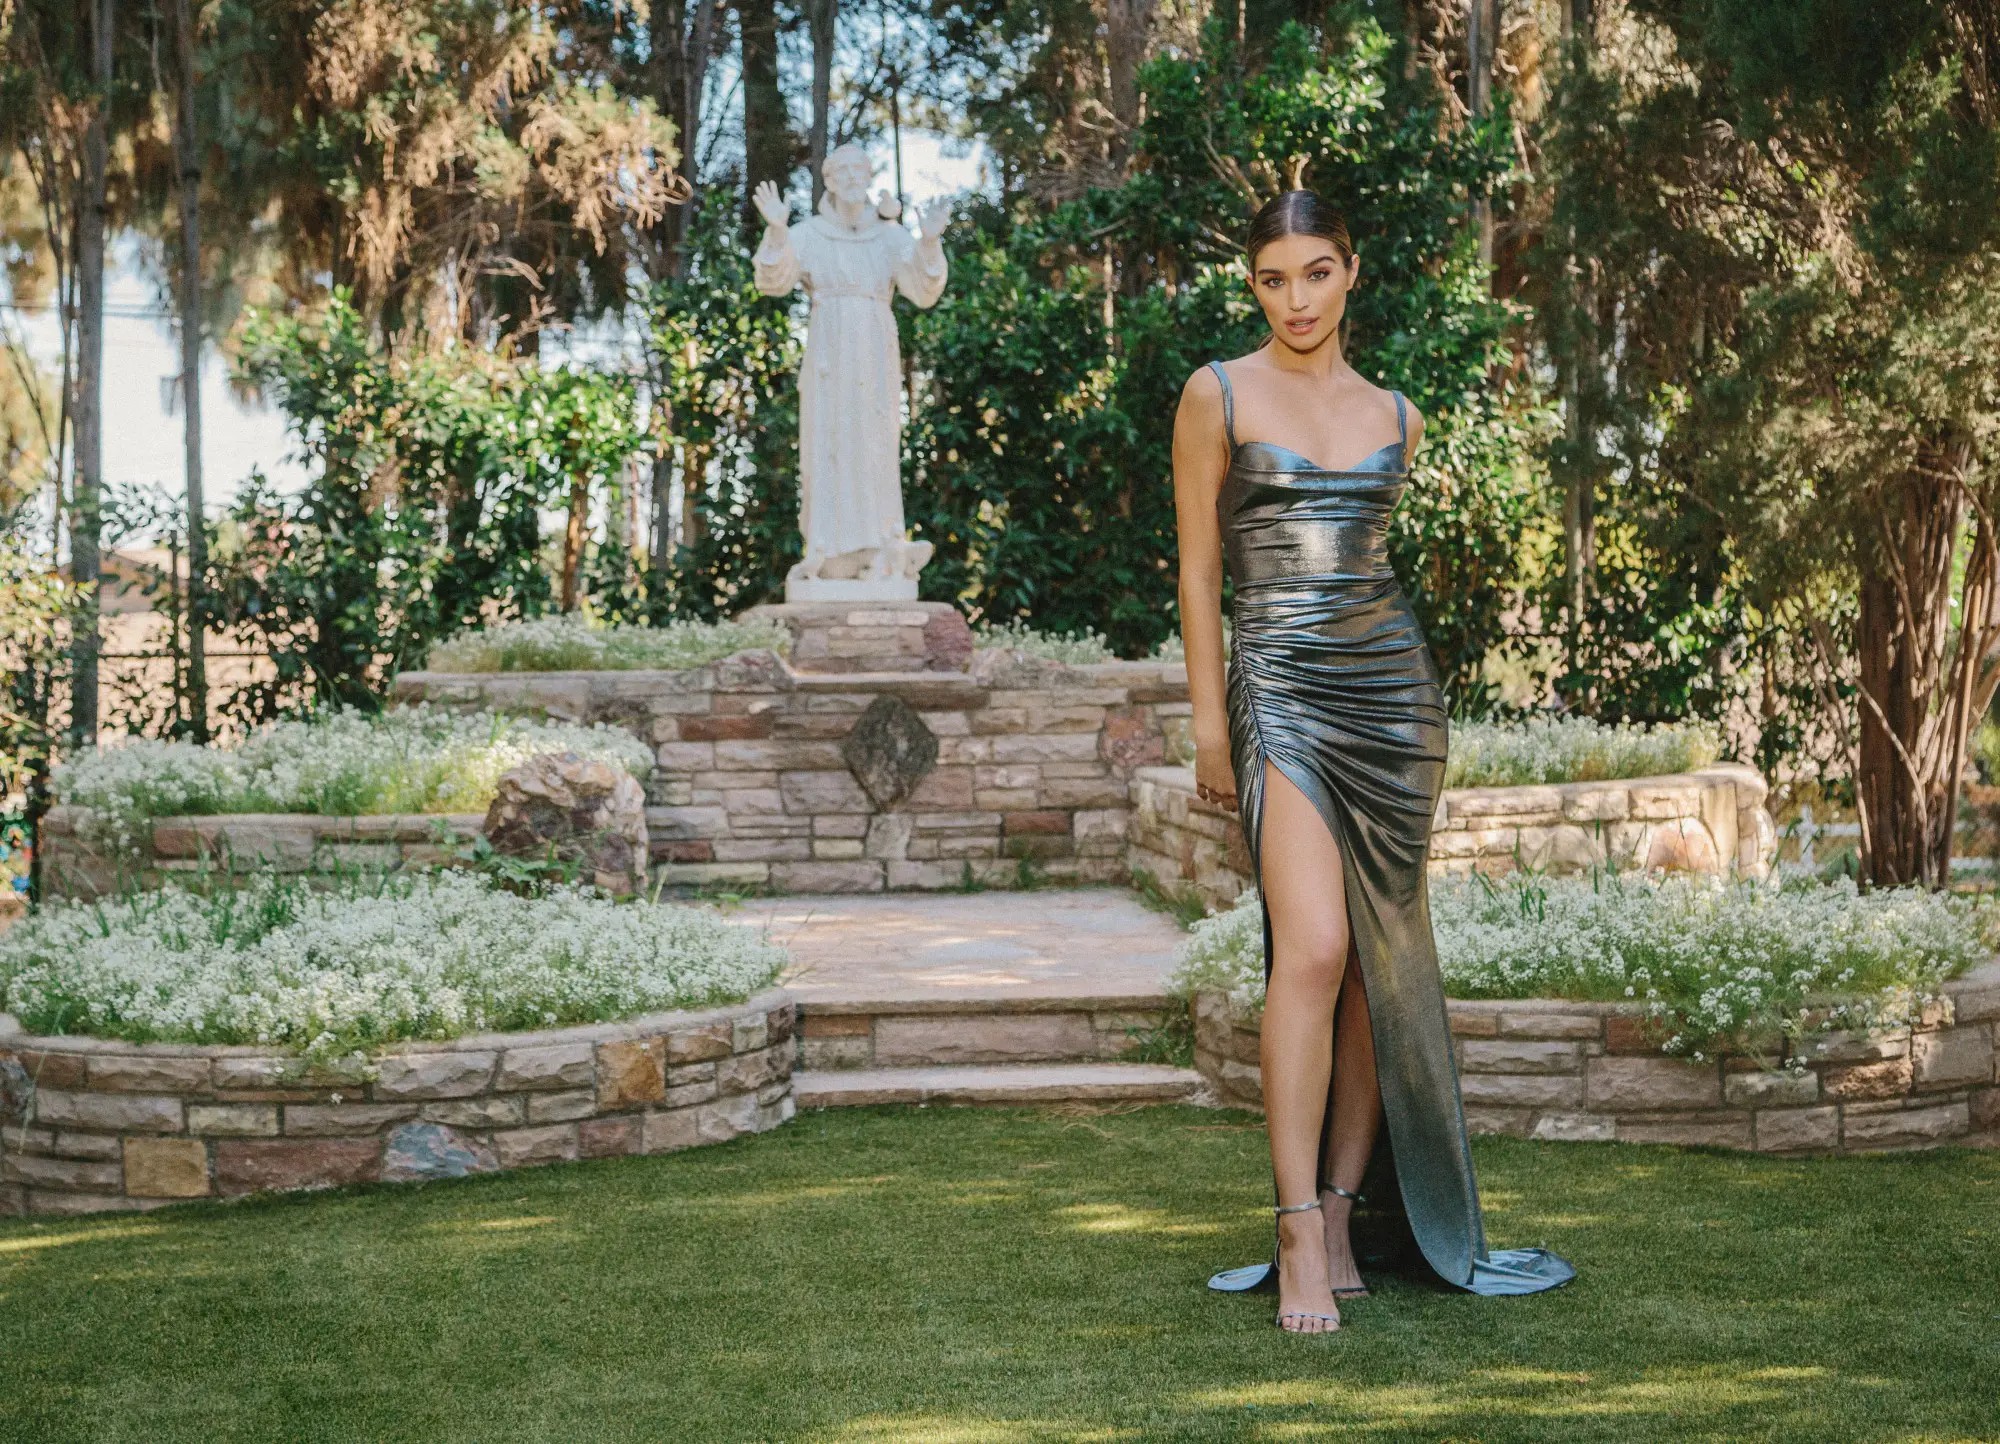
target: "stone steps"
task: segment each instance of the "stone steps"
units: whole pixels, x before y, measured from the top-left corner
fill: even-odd
[[[1162,991],[1037,995],[993,988],[923,993],[899,990],[890,996],[810,996],[801,1002],[798,1066],[809,1071],[866,1070],[952,1066],[1103,1063],[1117,1060],[1133,1043],[1133,1032],[1158,1026],[1175,1004]]]
[[[1159,1102],[1192,1100],[1202,1090],[1202,1079],[1195,1071],[1159,1064],[1097,1062],[1040,1064],[924,1066],[800,1071],[792,1076],[797,1108],[926,1103],[999,1105],[1071,1102]]]

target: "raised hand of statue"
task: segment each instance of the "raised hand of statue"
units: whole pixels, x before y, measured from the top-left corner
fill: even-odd
[[[785,228],[789,223],[789,209],[775,181],[765,180],[757,186],[752,195],[753,202],[757,210],[768,225],[774,228]]]
[[[937,200],[926,206],[920,214],[920,228],[922,238],[926,240],[936,239],[941,236],[950,218],[950,206],[947,200]]]

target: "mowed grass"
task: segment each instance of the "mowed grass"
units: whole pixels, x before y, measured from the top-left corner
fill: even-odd
[[[0,1222],[0,1439],[11,1441],[649,1441],[811,1440],[861,1444],[1013,1444],[1017,1441],[1295,1440],[1979,1440],[2000,1438],[2000,1154],[1964,1150],[1802,1162],[1662,1147],[1476,1141],[1492,1245],[1548,1244],[1579,1264],[1575,1283],[1542,1296],[1487,1299],[1391,1280],[1345,1310],[1349,1327],[1331,1338],[1292,1338],[1272,1327],[1272,1297],[1209,1294],[1209,1271],[1265,1257],[1270,1235],[1263,1133],[1248,1115],[1161,1107],[1104,1113],[928,1108],[807,1113],[773,1134],[676,1155],[576,1165],[413,1188],[373,1188],[94,1219]]]

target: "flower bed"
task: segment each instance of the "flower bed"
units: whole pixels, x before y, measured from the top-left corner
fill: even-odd
[[[133,1041],[275,1045],[325,1060],[393,1042],[614,1019],[639,1013],[731,1002],[772,985],[785,963],[784,950],[706,909],[684,906],[626,906],[585,889],[562,887],[531,897],[505,891],[477,873],[445,872],[335,877],[330,887],[262,874],[240,889],[165,888],[99,902],[51,906],[0,934],[0,1008],[40,1033],[81,1033]]]
[[[691,669],[745,650],[768,649],[783,653],[790,647],[790,630],[771,621],[680,621],[659,625],[602,625],[577,614],[561,614],[464,632],[431,648],[427,663],[429,670],[458,673],[658,669],[673,670]]]
[[[273,723],[231,748],[147,740],[91,751],[56,770],[51,782],[58,801],[80,810],[76,830],[84,842],[103,851],[133,855],[142,850],[155,818],[229,814],[293,813],[335,816],[459,813],[485,809],[503,772],[536,754],[568,750],[621,765],[643,780],[653,767],[651,750],[622,728],[418,705],[374,715],[342,710],[311,721]]]
[[[1651,1023],[1664,1051],[1703,1059],[1724,1051],[1753,1052],[1804,1067],[1819,1041],[1857,1029],[1910,1026],[1943,1000],[1946,983],[1994,954],[1996,911],[1994,905],[1911,889],[1858,892],[1851,881],[1781,887],[1685,876],[1599,876],[1560,879],[1529,876],[1433,880],[1429,898],[1445,992],[1455,999],[1567,999],[1624,1003]],[[1246,1017],[1263,1006],[1262,919],[1255,893],[1245,892],[1233,907],[1195,924],[1169,984],[1179,996],[1215,989]]]
[[[773,985],[786,960],[782,948],[704,908],[621,904],[576,887],[520,897],[473,873],[338,877],[330,888],[264,875],[240,890],[167,888],[99,903],[50,906],[0,935],[0,1062],[0,1210],[119,1208],[137,1201],[383,1178],[429,1177],[612,1152],[655,1151],[771,1125],[790,1115],[791,1004]]]
[[[680,621],[657,625],[603,625],[574,613],[496,625],[463,633],[431,648],[426,664],[428,671],[450,673],[692,669],[746,650],[767,648],[785,656],[793,643],[792,629],[773,619],[761,616],[713,622]],[[1119,661],[1107,638],[1090,627],[1079,632],[1051,633],[1016,620],[983,624],[972,633],[977,648],[1014,651],[1040,659],[1078,665]],[[1156,649],[1151,660],[1179,660],[1178,636]]]
[[[1653,725],[1603,724],[1587,717],[1531,718],[1517,722],[1453,721],[1445,781],[1447,789],[1602,781],[1688,773],[1706,767],[1720,756],[1720,736],[1714,725],[1703,722]]]

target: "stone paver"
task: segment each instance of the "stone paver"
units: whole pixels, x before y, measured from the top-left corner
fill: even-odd
[[[794,895],[747,902],[740,915],[748,923],[769,926],[771,936],[790,948],[795,961],[784,982],[809,1010],[815,1004],[1071,998],[1157,998],[1183,935],[1170,919],[1147,908],[1130,894],[1114,889],[1051,889],[963,894]]]
[[[1014,1065],[955,1065],[797,1072],[792,1079],[799,1108],[895,1103],[1013,1103],[1083,1101],[1182,1100],[1196,1095],[1203,1081],[1195,1071],[1161,1064],[1054,1063]]]

